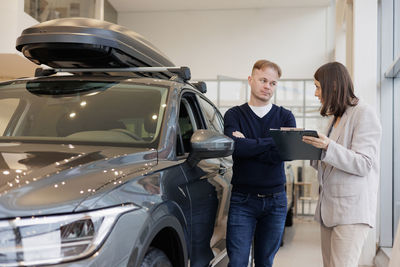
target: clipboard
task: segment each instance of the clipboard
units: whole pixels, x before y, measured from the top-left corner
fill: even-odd
[[[321,156],[322,150],[313,146],[302,141],[302,136],[306,135],[309,136],[318,137],[317,131],[311,130],[307,130],[296,128],[283,128],[281,129],[270,129],[270,133],[278,149],[279,154],[283,160],[319,160]]]

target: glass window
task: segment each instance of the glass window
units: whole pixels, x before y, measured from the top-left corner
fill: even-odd
[[[190,140],[195,130],[197,130],[196,121],[188,100],[184,98],[182,98],[180,106],[179,116],[178,120],[180,135],[178,135],[177,150],[177,156],[182,155],[185,153],[189,153],[191,149],[191,145]]]
[[[222,117],[225,113],[230,107],[220,107],[219,110],[222,115]]]
[[[314,106],[319,107],[320,105],[320,103],[318,99],[315,95],[315,86],[314,81],[305,81],[305,102],[306,106]]]
[[[54,19],[72,17],[80,17],[95,18],[95,0],[87,0],[83,1],[79,0],[24,0],[24,11],[40,22],[46,21]]]
[[[201,105],[208,129],[211,129],[218,132],[223,133],[223,121],[221,116],[215,108],[211,104],[201,97],[198,97],[200,105]]]
[[[304,83],[303,81],[281,81],[279,82],[278,83],[278,87],[276,90],[276,100],[280,102],[282,104],[280,105],[289,106],[302,106],[303,97],[304,91],[303,93]]]
[[[400,157],[400,138],[400,82],[399,78],[386,77],[385,72],[394,65],[400,54],[400,22],[395,15],[400,13],[400,0],[389,0],[387,1],[378,1],[379,13],[379,39],[378,66],[380,81],[378,88],[380,95],[380,116],[382,127],[381,154],[381,167],[380,194],[379,198],[380,204],[380,221],[379,242],[381,247],[392,247],[393,243],[393,238],[397,230],[400,220],[400,164],[398,164]]]
[[[2,111],[0,114],[0,133],[3,135],[8,124],[18,105],[20,101],[18,98],[8,98],[3,99],[0,99],[0,107],[2,107]]]
[[[208,96],[206,97],[212,101],[212,102],[217,104],[218,98],[218,83],[215,81],[209,81],[205,84],[207,84],[207,91],[205,95]]]
[[[400,150],[399,152],[400,144],[400,83],[399,72],[397,77],[393,79],[394,93],[394,104],[393,102],[394,109],[393,113],[394,143],[394,156],[393,160],[394,166],[394,175],[393,180],[394,196],[393,203],[394,207],[393,222],[394,227],[393,232],[394,236],[400,224],[400,163]],[[394,22],[393,38],[394,54],[394,60],[398,60],[400,53],[400,22],[397,15],[399,14],[400,10],[400,0],[394,0],[393,6]]]
[[[1,98],[0,112],[1,116],[0,126],[3,130],[3,139],[50,140],[64,142],[100,142],[105,144],[128,143],[140,146],[156,147],[158,140],[158,134],[160,130],[166,104],[168,89],[163,87],[150,86],[140,84],[97,81],[79,81],[66,79],[20,82],[0,86]]]
[[[190,151],[190,139],[193,133],[194,133],[192,124],[191,123],[189,115],[185,105],[182,105],[182,107],[179,114],[179,123],[180,131],[182,138],[185,153]]]
[[[304,104],[303,100],[304,98],[304,81],[281,81],[278,83],[278,87],[275,92],[275,103],[288,109],[290,109],[296,118],[303,116]]]
[[[246,82],[242,81],[238,80],[240,81],[220,81],[220,101],[219,105],[224,106],[230,106],[241,105],[244,101],[242,100],[247,99],[246,93],[247,87],[247,80]]]

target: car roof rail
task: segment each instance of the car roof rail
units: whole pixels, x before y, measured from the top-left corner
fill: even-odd
[[[165,73],[171,80],[175,76],[177,76],[184,81],[188,81],[191,79],[191,75],[190,68],[184,66],[182,67],[138,67],[116,68],[37,68],[35,71],[35,77],[45,76],[49,76],[55,74],[59,72],[82,73],[91,73],[100,72],[105,73],[120,72],[143,73]]]
[[[202,81],[197,81],[199,82],[191,82],[192,85],[198,90],[202,93],[205,94],[207,92],[207,88],[206,83]]]

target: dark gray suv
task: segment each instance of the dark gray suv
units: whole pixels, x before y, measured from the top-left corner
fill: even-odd
[[[19,79],[0,84],[0,167],[0,266],[163,266],[221,266],[226,265],[225,233],[230,187],[233,141],[223,134],[223,119],[217,109],[203,94],[205,88],[203,83],[191,83],[189,69],[169,67],[171,63],[152,46],[135,34],[117,25],[86,19],[61,19],[40,24],[25,30],[17,42],[17,49],[34,62],[52,67],[48,69],[38,69],[35,78]]]

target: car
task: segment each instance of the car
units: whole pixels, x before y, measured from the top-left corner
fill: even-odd
[[[123,27],[108,22],[82,18],[67,18],[44,22],[24,30],[18,39],[16,47],[27,58],[40,65],[33,76],[0,83],[0,156],[0,266],[193,266],[226,266],[227,258],[225,237],[231,185],[233,140],[223,134],[223,117],[213,103],[205,97],[206,83],[191,81],[189,67],[176,67],[166,56],[140,35]]]
[[[286,163],[285,166],[285,170],[286,180],[285,189],[287,197],[287,202],[288,204],[287,209],[287,213],[286,217],[285,226],[289,227],[293,226],[293,221],[294,213],[293,208],[294,210],[295,194],[295,187],[294,189],[295,179],[294,174],[293,167],[291,163]]]
[[[190,70],[186,67],[176,67],[158,50],[139,35],[120,26],[102,21],[79,18],[71,18],[44,22],[25,30],[17,41],[17,49],[33,62],[50,66],[37,69],[35,77],[4,82],[0,84],[1,128],[3,135],[0,140],[0,266],[188,266],[223,266],[226,259],[225,236],[232,164],[233,140],[223,134],[223,119],[217,108],[204,96],[205,83],[190,81]]]

